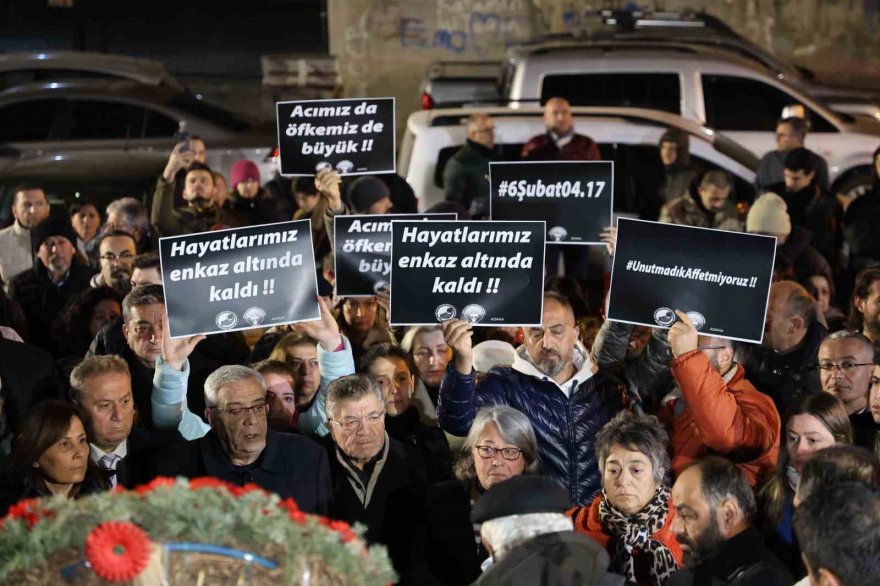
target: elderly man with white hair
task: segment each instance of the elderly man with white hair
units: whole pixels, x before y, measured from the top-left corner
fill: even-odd
[[[605,550],[595,541],[584,535],[574,532],[572,520],[564,515],[571,502],[566,490],[548,478],[524,475],[517,476],[493,486],[480,499],[472,510],[471,519],[474,523],[481,523],[482,540],[491,557],[483,564],[484,572],[475,586],[552,584],[556,585],[601,586],[624,585],[624,577],[608,572],[609,558]]]
[[[253,483],[284,498],[293,498],[301,510],[311,513],[325,514],[330,510],[331,492],[327,456],[319,445],[302,436],[268,430],[266,384],[262,375],[254,369],[238,365],[225,365],[213,372],[205,382],[206,416],[211,429],[203,438],[175,445],[157,454],[154,467],[160,476],[182,476],[190,478],[210,476],[238,485]]]

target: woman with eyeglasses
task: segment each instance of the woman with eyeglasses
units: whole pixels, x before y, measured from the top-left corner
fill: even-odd
[[[799,548],[795,541],[792,524],[793,500],[804,464],[817,451],[838,444],[853,444],[853,437],[850,422],[842,402],[833,395],[824,392],[807,395],[790,407],[783,428],[782,445],[775,472],[760,489],[757,494],[762,523],[768,546],[796,577],[804,573]]]
[[[597,433],[596,444],[597,459],[602,479],[602,492],[587,506],[574,508],[568,513],[574,522],[574,528],[594,539],[606,549],[611,559],[609,571],[622,575],[630,582],[642,586],[662,586],[682,564],[683,551],[671,528],[675,513],[668,482],[671,468],[668,451],[669,436],[656,417],[624,411],[618,414]]]
[[[479,526],[470,522],[470,512],[474,503],[493,485],[518,475],[540,473],[536,441],[533,429],[527,417],[515,409],[505,406],[494,406],[481,409],[476,415],[455,467],[456,479],[442,482],[429,487],[426,493],[427,531],[426,558],[430,572],[441,584],[454,585],[469,584],[480,576],[482,564],[489,555],[481,544]]]

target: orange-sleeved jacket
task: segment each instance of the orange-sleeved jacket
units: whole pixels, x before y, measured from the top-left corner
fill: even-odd
[[[717,371],[712,368],[707,357],[697,349],[675,358],[671,364],[671,371],[686,405],[685,409],[672,419],[672,409],[663,409],[659,415],[669,429],[672,449],[672,469],[676,476],[692,461],[713,454],[724,456],[737,463],[745,473],[753,488],[775,468],[780,444],[780,418],[772,399],[757,390],[745,378],[745,371],[741,365],[735,365],[736,370],[727,383]]]

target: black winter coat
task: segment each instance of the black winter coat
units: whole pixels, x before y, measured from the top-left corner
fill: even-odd
[[[20,274],[13,279],[10,285],[10,297],[19,303],[27,321],[29,338],[29,342],[46,350],[55,355],[57,346],[51,336],[52,324],[65,305],[79,293],[90,287],[90,280],[96,271],[74,259],[67,278],[59,287],[51,281],[47,270],[39,259],[33,268]]]
[[[743,344],[737,346],[736,359],[745,369],[747,379],[760,391],[772,398],[779,413],[784,416],[790,406],[806,395],[822,391],[817,364],[818,349],[828,332],[819,322],[813,322],[807,331],[801,345],[788,353],[780,354],[770,348],[755,344]]]
[[[431,484],[452,478],[452,455],[444,433],[438,426],[431,426],[421,423],[419,412],[414,406],[410,406],[404,413],[393,417],[385,415],[386,429],[389,436],[396,440],[416,448],[422,453],[427,475],[427,483]]]
[[[628,406],[628,396],[622,383],[617,379],[600,371],[585,380],[574,379],[569,397],[549,377],[540,378],[518,371],[511,367],[492,368],[477,389],[475,371],[468,375],[460,375],[450,360],[441,385],[437,419],[443,429],[452,435],[466,436],[480,407],[494,405],[506,405],[521,411],[529,418],[536,435],[539,459],[546,474],[568,490],[574,506],[587,506],[602,486],[595,451],[595,436],[614,415]]]
[[[332,497],[326,452],[318,444],[302,436],[268,430],[266,446],[257,462],[249,467],[234,467],[223,451],[213,431],[202,438],[192,441],[176,443],[157,453],[152,466],[159,476],[195,478],[203,476],[212,476],[239,486],[253,482],[267,491],[275,493],[282,499],[293,498],[303,512],[326,515],[330,511]]]
[[[424,529],[424,508],[425,472],[420,455],[416,449],[389,438],[389,453],[373,489],[368,505],[364,507],[351,484],[348,471],[340,462],[333,441],[328,437],[323,440],[330,466],[333,495],[333,504],[329,516],[352,524],[360,522],[367,527],[366,539],[370,544],[379,543],[387,546],[391,561],[400,578],[399,584],[422,584],[417,568],[423,561],[416,559]]]
[[[671,575],[666,586],[788,586],[794,582],[788,572],[777,558],[767,549],[759,532],[754,528],[749,528],[741,533],[721,543],[708,559],[695,567],[683,569]]]
[[[471,583],[479,577],[481,572],[480,565],[489,555],[483,546],[478,547],[475,541],[473,526],[470,520],[471,505],[470,501],[471,483],[456,479],[441,482],[427,488],[425,499],[427,524],[425,553],[429,569],[433,577],[448,586],[458,586]]]

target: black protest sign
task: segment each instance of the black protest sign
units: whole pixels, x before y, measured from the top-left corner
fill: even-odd
[[[311,237],[310,219],[297,221],[160,238],[160,257],[171,337],[178,337],[272,326],[319,318],[316,272]]]
[[[392,221],[392,256],[390,317],[392,325],[428,325],[456,317],[481,326],[538,326],[542,321],[545,222],[438,222]]]
[[[508,162],[490,163],[490,219],[495,220],[542,220],[547,222],[547,242],[553,244],[602,244],[599,232],[612,224],[613,194],[613,161],[555,161],[551,162]]]
[[[613,266],[608,308],[608,319],[654,327],[669,328],[676,319],[674,309],[688,314],[701,334],[758,343],[762,340],[775,254],[776,238],[765,236],[619,218],[616,248]]]
[[[395,172],[395,137],[394,98],[299,101],[280,102],[276,104],[280,167],[282,176],[304,176],[313,175],[325,168],[334,169],[345,175],[388,173]]]
[[[436,214],[403,214],[340,216],[334,216],[334,271],[336,295],[343,297],[370,296],[374,295],[389,284],[391,268],[391,229],[393,220],[407,220],[424,221],[428,220],[453,221],[457,219],[457,213],[438,213]]]

